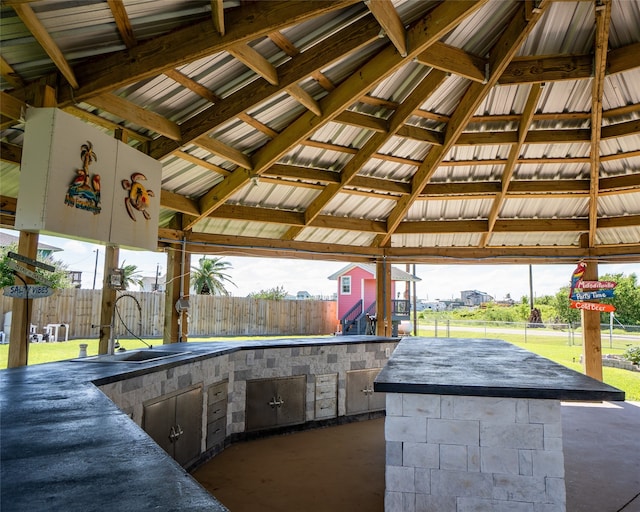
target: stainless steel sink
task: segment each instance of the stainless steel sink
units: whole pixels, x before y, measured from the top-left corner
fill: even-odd
[[[174,357],[190,353],[189,351],[172,352],[148,349],[141,349],[122,352],[118,352],[112,355],[99,355],[73,359],[71,361],[80,362],[109,363],[142,363],[155,361]]]

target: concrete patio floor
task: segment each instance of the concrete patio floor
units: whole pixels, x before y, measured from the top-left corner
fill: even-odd
[[[384,480],[384,419],[378,419],[240,443],[232,446],[194,472],[194,477],[233,512],[255,511],[268,512],[349,512],[356,511],[377,512],[383,510]],[[640,512],[640,402],[570,403],[566,402],[562,408],[567,499],[567,512]]]

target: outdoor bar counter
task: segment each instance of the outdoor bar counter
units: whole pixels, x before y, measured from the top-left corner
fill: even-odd
[[[5,512],[101,512],[106,510],[140,512],[153,510],[158,512],[189,511],[223,512],[228,509],[188,474],[192,461],[181,465],[140,428],[145,420],[145,406],[176,404],[176,428],[180,435],[178,443],[189,437],[187,425],[177,417],[178,403],[189,405],[194,395],[202,410],[190,410],[187,416],[196,418],[196,464],[217,455],[220,445],[243,440],[247,435],[246,426],[249,422],[247,405],[250,383],[303,382],[303,386],[293,388],[303,406],[301,423],[283,428],[301,428],[308,424],[338,423],[351,415],[345,400],[350,377],[372,376],[364,395],[369,400],[374,376],[386,362],[399,339],[371,336],[337,336],[316,338],[178,343],[158,346],[147,352],[162,358],[139,361],[135,350],[115,355],[135,357],[129,361],[107,356],[92,356],[65,361],[0,370],[0,509]],[[298,403],[287,399],[286,405]]]
[[[385,426],[386,460],[385,512],[411,511],[468,512],[564,512],[566,508],[560,401],[624,401],[624,392],[501,340],[442,338],[404,338],[374,382],[374,391],[387,392]]]

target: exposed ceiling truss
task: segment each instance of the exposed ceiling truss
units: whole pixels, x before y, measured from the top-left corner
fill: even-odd
[[[469,260],[556,261],[593,257],[640,261],[640,39],[635,22],[640,20],[640,1],[517,1],[477,0],[449,2],[370,0],[231,2],[201,0],[175,6],[174,25],[163,28],[161,11],[146,17],[137,1],[107,0],[84,10],[58,2],[2,1],[4,24],[14,30],[2,39],[0,103],[3,159],[2,226],[11,226],[16,194],[7,192],[21,158],[20,129],[27,105],[40,104],[44,86],[54,93],[56,106],[102,128],[122,132],[126,141],[164,163],[160,244],[187,241],[197,252],[273,254],[290,257],[368,260],[384,257],[405,261]],[[66,36],[63,19],[91,15],[99,19],[91,27],[108,51],[92,50]],[[549,40],[570,29],[576,31],[557,44]],[[118,38],[102,36],[101,28],[109,25]],[[33,71],[34,62],[50,62]]]

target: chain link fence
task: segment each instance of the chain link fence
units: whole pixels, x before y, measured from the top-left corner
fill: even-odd
[[[489,338],[500,338],[509,341],[556,344],[581,346],[583,342],[581,325],[568,323],[554,323],[534,324],[527,322],[511,322],[447,319],[431,318],[427,319],[419,318],[417,325],[417,335],[422,336],[470,338],[476,337]],[[602,347],[611,349],[624,350],[630,346],[640,346],[640,326],[625,326],[621,324],[603,326],[601,332]],[[408,330],[413,334],[413,324]]]

